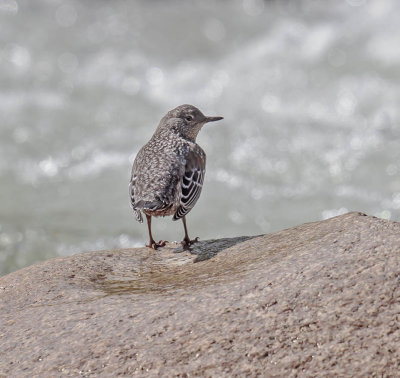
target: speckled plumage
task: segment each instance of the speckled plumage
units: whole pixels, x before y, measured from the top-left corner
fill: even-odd
[[[195,107],[191,105],[181,105],[167,113],[162,119],[158,127],[150,140],[139,152],[134,160],[129,188],[131,204],[138,221],[143,222],[142,212],[146,214],[149,225],[150,245],[154,248],[158,247],[151,235],[151,216],[166,216],[173,215],[173,220],[183,219],[185,229],[185,241],[189,243],[185,221],[185,216],[194,206],[200,195],[205,174],[206,154],[195,141],[198,133],[205,123],[222,119],[222,117],[206,117]]]

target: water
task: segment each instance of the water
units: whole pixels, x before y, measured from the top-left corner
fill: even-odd
[[[180,1],[104,1],[90,2],[51,0],[0,0],[0,275],[50,257],[68,255],[82,251],[143,245],[147,238],[146,226],[136,223],[129,207],[127,190],[131,166],[136,152],[149,139],[165,111],[183,103],[195,104],[207,115],[224,115],[225,121],[205,126],[197,139],[208,155],[206,182],[200,200],[188,217],[189,234],[202,239],[266,233],[309,221],[322,219],[348,211],[355,210],[390,219],[400,221],[400,131],[399,127],[400,77],[400,36],[398,18],[400,5],[396,0],[300,1],[261,1],[257,0],[188,2]],[[156,239],[180,240],[183,236],[182,224],[168,219],[158,219],[153,222]]]

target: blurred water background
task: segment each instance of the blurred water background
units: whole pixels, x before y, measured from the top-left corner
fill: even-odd
[[[399,124],[400,84],[400,4],[397,0],[287,1],[234,0],[230,1],[148,1],[0,0],[0,276],[43,259],[89,250],[141,246],[147,239],[147,228],[135,221],[128,202],[128,184],[132,162],[137,151],[150,138],[160,119],[168,110],[183,103],[196,104],[206,115],[222,115],[226,120],[204,127],[197,140],[208,155],[206,182],[200,200],[188,217],[189,234],[200,239],[265,233],[354,210],[389,219],[400,221],[400,133]],[[182,240],[182,224],[167,218],[153,221],[156,239]]]

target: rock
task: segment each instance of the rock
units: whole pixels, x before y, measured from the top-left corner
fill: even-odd
[[[374,218],[358,213],[350,213],[329,220],[307,224],[269,235],[199,242],[190,254],[173,244],[157,252],[145,248],[92,252],[45,261],[0,278],[0,376],[20,377],[27,376],[187,376],[337,376],[398,375],[400,370],[400,223]]]

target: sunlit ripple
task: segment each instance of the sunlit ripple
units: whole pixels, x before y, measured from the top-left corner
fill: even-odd
[[[223,40],[226,36],[226,32],[224,24],[219,20],[214,18],[209,18],[206,22],[204,26],[204,33],[208,39],[215,42],[219,42]]]
[[[60,256],[66,256],[83,251],[92,251],[108,249],[131,248],[142,247],[144,243],[144,240],[136,240],[130,236],[126,234],[121,234],[114,238],[109,237],[107,238],[99,238],[93,241],[87,241],[77,244],[73,245],[69,244],[61,243],[57,246],[57,254]]]
[[[18,13],[18,9],[19,9],[17,1],[13,0],[2,0],[0,3],[0,15],[3,14],[8,14],[15,15]]]
[[[64,103],[64,99],[61,94],[50,90],[37,90],[28,92],[22,91],[11,91],[5,92],[0,89],[0,109],[5,113],[19,112],[23,110],[24,107],[34,106],[46,108],[58,108],[62,107]]]
[[[112,152],[94,151],[94,153],[85,160],[68,168],[67,172],[69,177],[72,179],[87,178],[92,175],[96,175],[100,173],[105,169],[120,166],[126,164],[128,160],[128,156],[122,153]]]

